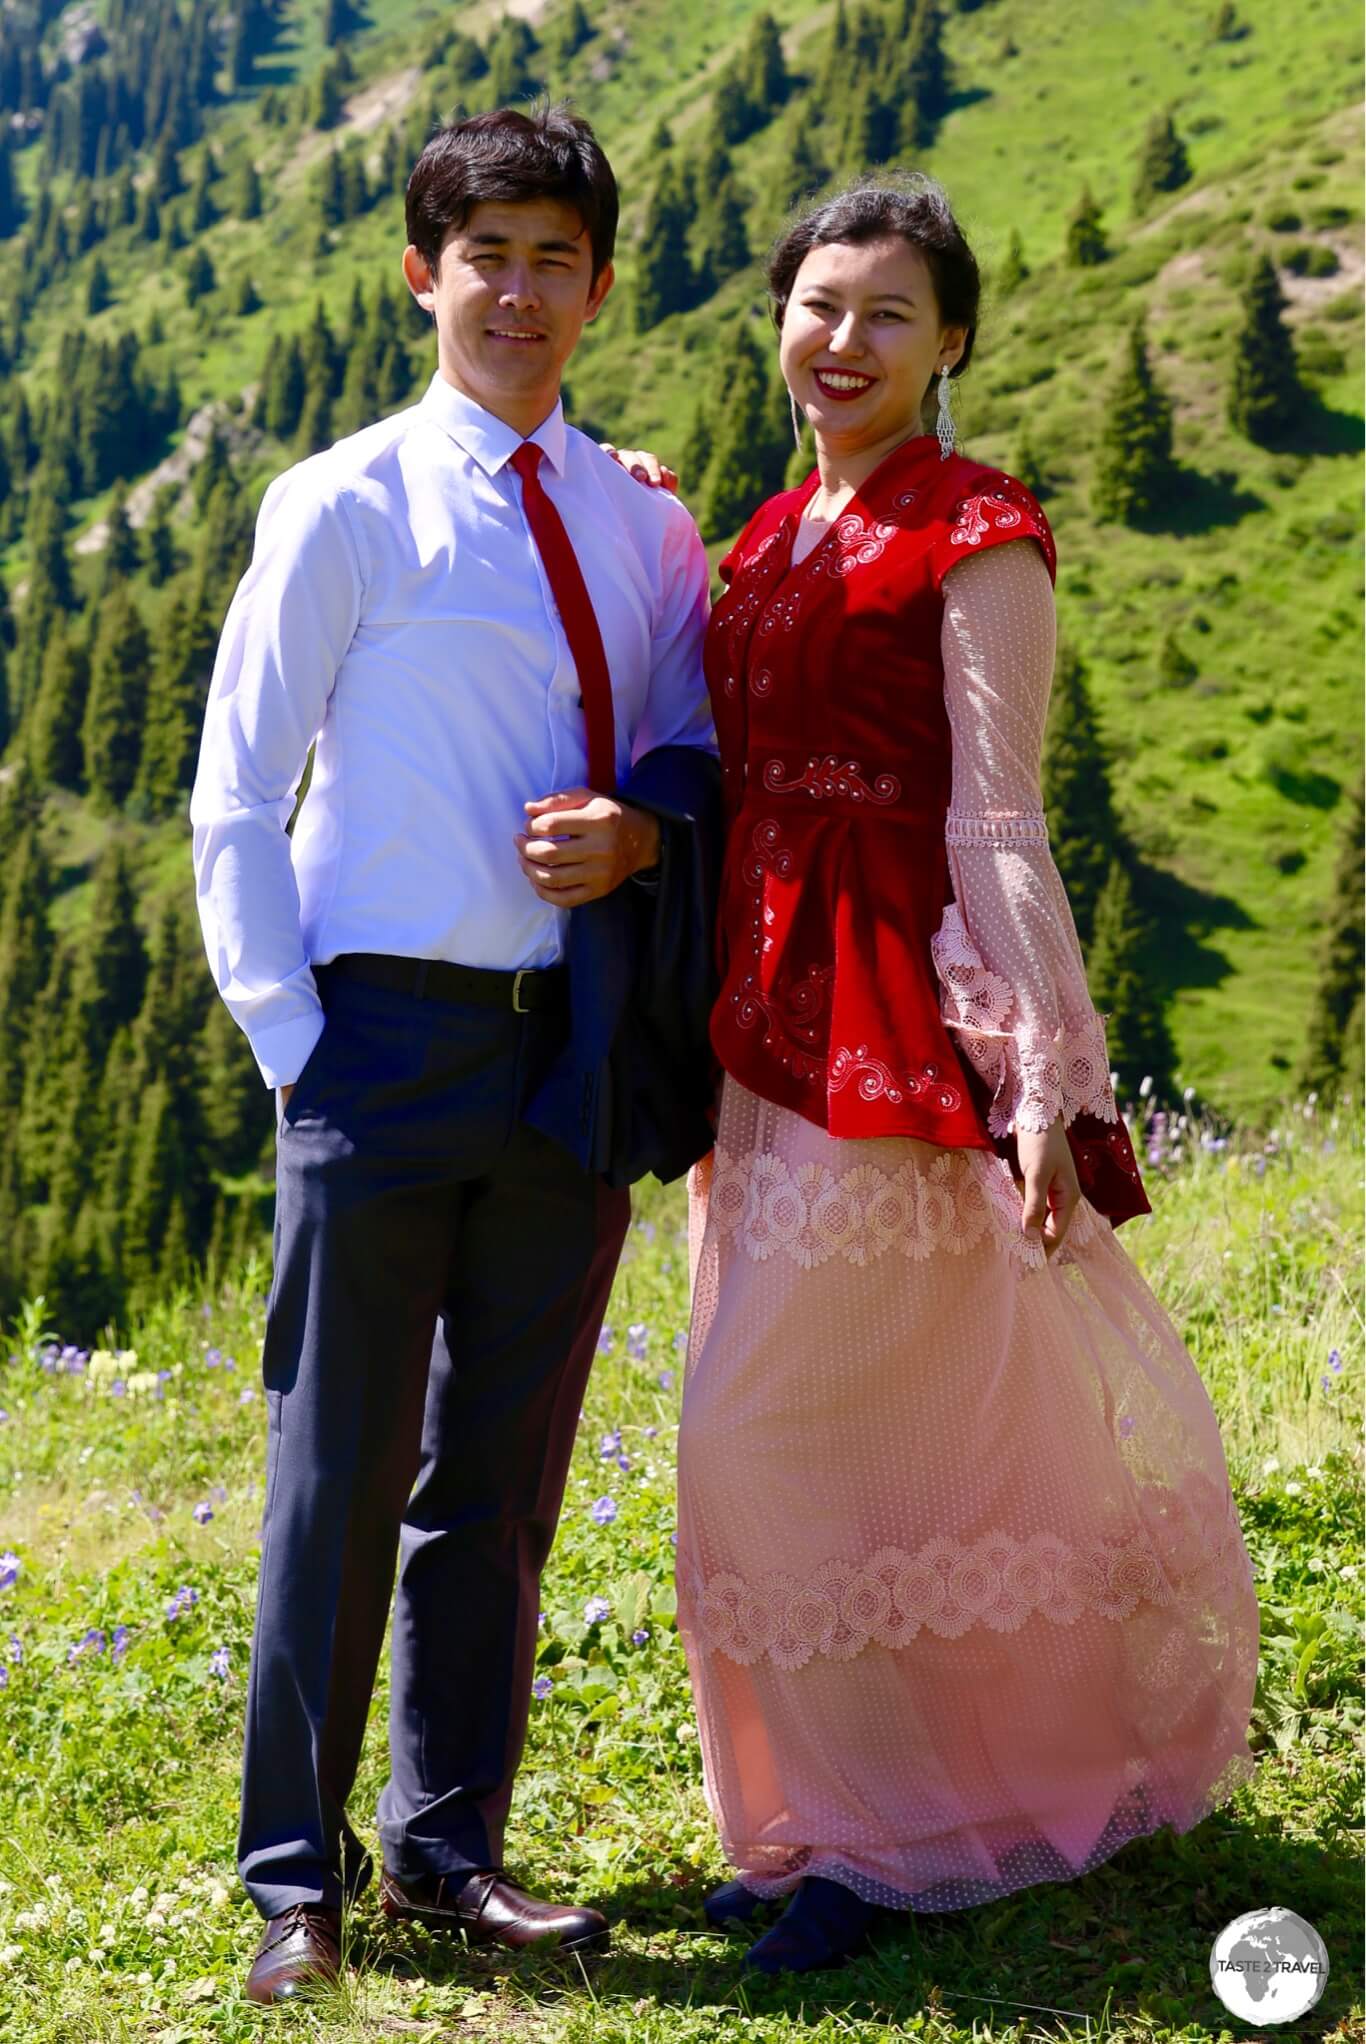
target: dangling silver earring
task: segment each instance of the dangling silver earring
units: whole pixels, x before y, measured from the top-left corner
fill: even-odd
[[[938,406],[936,431],[941,453],[941,460],[947,460],[955,451],[956,438],[955,427],[951,409],[951,384],[949,367],[945,365],[941,368],[938,389]]]
[[[789,403],[795,444],[800,449],[802,442],[802,434],[805,418],[798,406],[795,397],[789,387]]]

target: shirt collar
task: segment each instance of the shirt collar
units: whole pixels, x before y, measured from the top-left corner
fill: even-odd
[[[457,445],[491,477],[499,474],[525,437],[450,384],[439,371],[435,371],[420,403]],[[555,407],[528,438],[541,448],[545,458],[558,476],[564,473],[567,437],[562,401],[557,400]]]

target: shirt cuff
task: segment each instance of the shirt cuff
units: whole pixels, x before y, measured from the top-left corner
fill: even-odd
[[[320,1005],[309,1012],[255,1032],[248,1039],[265,1084],[270,1087],[292,1084],[297,1080],[323,1032],[325,1018]]]

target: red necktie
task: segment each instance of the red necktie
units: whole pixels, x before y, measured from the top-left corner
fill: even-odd
[[[521,479],[524,511],[543,563],[577,671],[587,731],[588,779],[594,791],[610,795],[616,792],[614,711],[610,675],[597,618],[579,564],[560,514],[544,490],[538,471],[543,449],[525,439],[509,461]]]

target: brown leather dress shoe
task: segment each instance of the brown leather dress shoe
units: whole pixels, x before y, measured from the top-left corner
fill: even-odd
[[[416,1883],[402,1883],[386,1868],[380,1876],[380,1900],[383,1913],[392,1920],[406,1920],[462,1934],[470,1944],[500,1944],[512,1950],[535,1948],[555,1953],[587,1956],[604,1951],[610,1939],[607,1921],[599,1912],[587,1907],[548,1903],[526,1894],[497,1869],[456,1876],[432,1876]]]
[[[296,1996],[302,1989],[337,1982],[341,1967],[340,1947],[341,1921],[339,1909],[319,1904],[299,1903],[267,1922],[245,1985],[246,1998],[261,2005],[273,2005]]]

